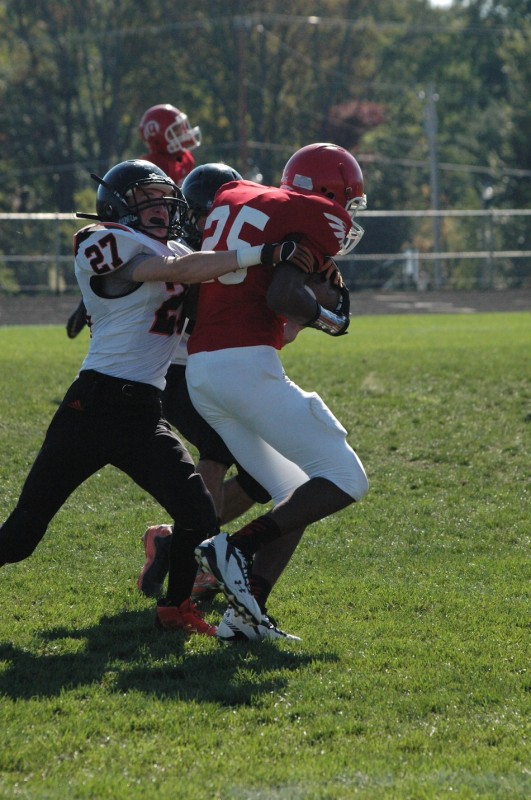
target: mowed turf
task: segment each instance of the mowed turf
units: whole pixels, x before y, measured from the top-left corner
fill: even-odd
[[[349,439],[366,466],[372,487],[362,503],[310,527],[270,600],[270,610],[283,628],[302,637],[302,643],[266,642],[231,649],[206,638],[161,633],[153,628],[154,603],[138,594],[135,582],[144,557],[140,538],[147,524],[168,521],[164,512],[126,477],[110,467],[94,476],[67,501],[32,558],[0,569],[0,794],[1,798],[49,798],[233,800],[484,798],[525,799],[531,796],[530,701],[530,397],[531,315],[508,314],[372,317],[353,319],[349,335],[336,340],[307,330],[282,355],[288,374],[305,389],[318,391],[349,431]],[[87,331],[72,343],[60,327],[0,328],[0,521],[12,510],[50,418],[80,364],[87,345]],[[218,599],[206,606],[209,620],[218,621],[225,605]]]

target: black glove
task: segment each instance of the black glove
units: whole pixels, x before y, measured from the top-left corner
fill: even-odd
[[[344,285],[340,288],[341,296],[339,302],[335,309],[335,313],[340,316],[344,316],[349,317],[350,313],[350,293],[347,287]]]
[[[271,244],[265,244],[262,246],[261,259],[261,263],[266,266],[275,266],[279,263],[284,262],[290,263],[308,273],[312,272],[314,267],[314,257],[310,250],[304,246],[292,240],[289,240],[284,242]]]

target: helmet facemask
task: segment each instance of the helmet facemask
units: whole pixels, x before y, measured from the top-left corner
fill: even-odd
[[[187,115],[181,112],[172,124],[168,126],[164,133],[165,138],[167,142],[167,152],[172,155],[178,152],[186,151],[190,151],[200,146],[201,142],[201,132],[198,126],[191,128]]]
[[[138,182],[126,192],[125,199],[130,213],[132,217],[128,225],[142,231],[148,235],[165,241],[170,238],[178,238],[182,233],[184,218],[188,208],[183,196],[178,188],[173,189],[164,183],[158,183],[151,180]],[[150,197],[145,190],[149,188],[155,188],[167,191],[172,191],[172,194],[155,197]],[[141,217],[146,217],[145,211],[154,208],[154,213],[148,222],[142,222]],[[156,215],[156,210],[160,210],[161,206],[166,209],[167,219]],[[163,236],[157,235],[153,232],[164,228],[165,232]]]
[[[345,255],[351,252],[357,246],[364,234],[364,229],[354,218],[359,210],[364,210],[367,206],[367,199],[365,193],[360,197],[354,198],[348,202],[345,208],[351,218],[351,227],[344,239],[338,255]]]

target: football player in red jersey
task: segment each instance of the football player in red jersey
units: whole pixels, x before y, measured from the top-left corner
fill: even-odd
[[[177,240],[187,207],[179,188],[163,171],[148,161],[134,160],[118,163],[102,178],[97,177],[96,214],[78,215],[95,220],[74,235],[75,272],[90,319],[90,346],[78,375],[64,397],[48,429],[45,440],[25,482],[16,507],[0,528],[0,565],[22,561],[33,553],[54,517],[71,493],[86,479],[109,463],[123,471],[160,503],[174,521],[167,594],[157,605],[156,621],[163,627],[214,636],[217,628],[207,623],[189,599],[197,570],[193,548],[208,534],[219,530],[214,506],[190,455],[162,416],[160,396],[165,384],[165,376],[178,340],[176,335],[185,290],[183,285],[212,279],[234,270],[246,270],[264,259],[268,264],[302,253],[302,264],[308,264],[303,250],[283,245],[244,247],[226,253],[192,252]]]
[[[186,114],[171,104],[157,104],[147,109],[142,116],[139,125],[139,135],[149,151],[139,158],[149,161],[157,166],[180,187],[183,181],[195,166],[195,159],[191,151],[201,145],[201,132],[199,127],[192,127]],[[66,326],[67,336],[74,339],[86,325],[86,310],[82,299],[68,319]]]
[[[217,579],[231,604],[218,629],[219,638],[234,639],[259,629],[267,598],[277,577],[273,558],[263,556],[280,537],[290,536],[295,547],[305,527],[362,499],[369,487],[361,461],[347,442],[347,432],[317,394],[303,391],[285,376],[277,351],[282,347],[285,318],[336,337],[344,333],[349,325],[347,292],[344,308],[329,313],[306,291],[304,273],[283,264],[279,269],[260,268],[220,278],[201,286],[195,326],[188,344],[187,381],[192,402],[205,419],[216,429],[240,464],[273,496],[274,508],[232,535],[222,533],[203,543],[195,550],[199,564]],[[204,229],[203,248],[221,250],[246,243],[253,245],[272,236],[276,240],[296,236],[312,251],[316,270],[323,268],[330,256],[352,251],[363,232],[353,215],[366,204],[362,173],[354,156],[334,144],[320,143],[301,148],[286,162],[280,188],[267,187],[247,181],[227,184],[219,190]],[[249,562],[253,559],[253,594],[249,586]]]
[[[139,124],[139,135],[149,150],[142,158],[150,161],[160,167],[180,187],[183,181],[195,166],[195,159],[191,151],[200,146],[201,142],[201,132],[199,126],[191,127],[187,115],[171,104],[159,104],[151,107],[144,112]]]
[[[193,324],[185,319],[180,344],[166,375],[166,387],[162,395],[164,416],[198,451],[197,468],[212,496],[221,526],[233,520],[251,507],[255,502],[265,504],[271,500],[269,494],[236,463],[236,475],[224,480],[227,470],[234,462],[234,458],[219,435],[198,413],[190,401],[186,383],[185,372],[187,357],[187,343]],[[189,207],[184,226],[184,236],[186,243],[195,250],[200,249],[203,229],[217,191],[228,182],[242,179],[241,175],[227,164],[211,163],[196,167],[184,181],[181,188]],[[148,596],[156,597],[162,594],[164,581],[168,571],[172,526],[168,523],[149,526],[143,536],[146,559],[137,582],[139,590]],[[276,576],[291,557],[293,544],[291,537],[283,537],[268,554]],[[204,600],[219,590],[217,582],[211,575],[199,569],[192,592],[192,600]],[[272,624],[248,629],[245,636],[240,628],[237,638],[293,638]],[[335,284],[334,289],[324,290],[325,299],[333,298],[335,308],[339,289]],[[307,276],[312,285],[317,278],[324,287],[325,272]],[[285,341],[292,341],[300,327],[294,325]],[[251,591],[255,582],[251,575]]]

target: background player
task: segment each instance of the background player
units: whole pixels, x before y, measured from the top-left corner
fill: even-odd
[[[201,145],[201,132],[198,126],[192,127],[186,114],[170,104],[159,104],[151,107],[144,112],[139,124],[139,134],[147,149],[147,153],[141,157],[156,164],[180,187],[185,178],[195,166],[195,159],[192,152]]]

